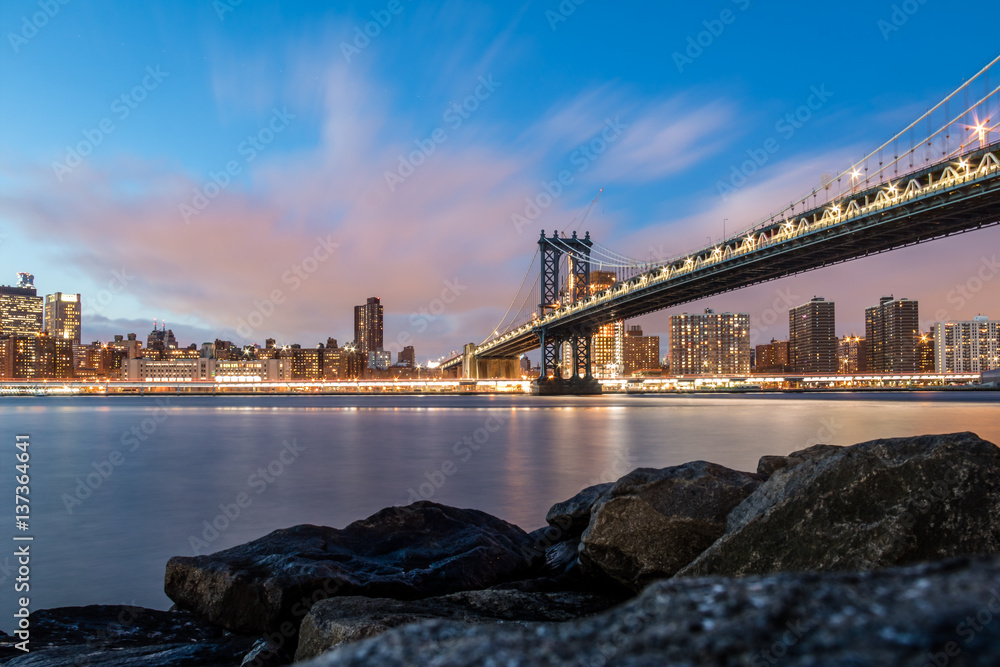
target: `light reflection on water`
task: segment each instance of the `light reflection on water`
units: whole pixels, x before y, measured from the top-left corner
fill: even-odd
[[[414,491],[446,504],[482,509],[530,530],[542,525],[547,508],[587,485],[613,479],[637,466],[661,467],[701,459],[751,471],[762,454],[782,454],[820,442],[850,444],[874,438],[969,430],[1000,444],[1000,394],[994,393],[870,395],[625,396],[551,398],[496,396],[160,397],[166,407],[149,397],[0,399],[0,495],[12,516],[14,434],[31,434],[33,567],[31,596],[33,608],[98,603],[132,603],[166,609],[170,602],[162,593],[163,566],[171,555],[192,555],[189,541],[244,491],[253,501],[210,546],[213,551],[254,539],[274,529],[306,522],[341,527],[391,504],[406,504]],[[114,449],[125,458],[70,514],[65,507],[79,483],[106,462]],[[285,441],[293,440],[305,450],[261,489],[259,471],[278,459]],[[451,461],[457,471],[436,488],[444,462]],[[12,595],[0,596],[0,614],[13,613]],[[0,588],[12,585],[0,551]]]

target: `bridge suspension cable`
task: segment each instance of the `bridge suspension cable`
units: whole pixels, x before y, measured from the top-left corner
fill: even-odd
[[[919,142],[919,146],[925,146],[929,149],[935,138],[958,123],[967,115],[1000,91],[1000,86],[988,92],[979,102],[969,106],[960,114],[949,119],[949,102],[961,93],[965,92],[967,101],[968,87],[985,74],[988,91],[988,71],[1000,61],[999,55],[969,79],[899,132],[863,157],[853,162],[851,167],[828,179],[824,179],[824,187],[828,190],[834,181],[840,183],[845,177],[849,178],[852,188],[863,178],[865,183],[884,174],[888,169],[897,166],[901,159],[916,152],[911,136],[911,149],[901,156],[896,150],[891,162],[884,164],[881,157],[883,151],[891,146],[898,146],[898,141],[914,130],[925,119],[931,124],[933,114],[943,107],[947,122],[936,132],[930,133],[931,125],[927,125],[928,135]],[[817,189],[761,220],[751,227],[737,234],[734,238],[768,224],[776,218],[786,217],[799,205],[806,206],[810,197],[816,198],[820,190]],[[879,156],[879,169],[873,173],[868,173],[867,162]],[[942,156],[947,157],[961,151],[961,147],[952,151],[946,140]],[[976,129],[992,132],[997,129],[980,126]],[[866,171],[862,177],[861,167]]]
[[[539,251],[536,249],[535,253],[517,291],[503,316],[498,324],[480,345],[484,344],[493,337],[499,334],[518,297],[523,289],[527,279],[535,265],[535,260],[537,259]],[[528,295],[530,297],[530,289]],[[535,282],[537,283],[537,276]]]

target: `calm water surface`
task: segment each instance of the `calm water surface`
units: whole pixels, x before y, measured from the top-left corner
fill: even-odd
[[[13,611],[14,457],[15,433],[30,433],[32,566],[31,607],[127,603],[165,609],[171,604],[161,590],[165,563],[172,555],[193,555],[200,539],[202,552],[223,549],[300,522],[340,527],[389,505],[405,504],[419,496],[451,505],[481,509],[531,530],[543,524],[547,508],[589,484],[612,480],[638,466],[662,467],[699,459],[753,471],[761,454],[782,454],[820,442],[850,444],[873,438],[969,430],[1000,444],[1000,393],[708,396],[615,396],[572,398],[458,396],[338,397],[0,398],[0,504],[0,537],[9,544],[0,551],[0,612],[6,620]],[[240,499],[245,506],[233,521],[219,516]],[[223,528],[206,530],[206,522]]]

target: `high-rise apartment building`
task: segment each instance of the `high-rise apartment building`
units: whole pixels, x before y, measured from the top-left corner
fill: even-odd
[[[74,377],[73,349],[73,343],[70,339],[53,336],[47,332],[42,332],[37,338],[37,359],[35,373],[35,377],[61,379],[70,379]]]
[[[789,312],[789,353],[791,369],[798,373],[836,373],[838,367],[837,352],[838,342],[835,331],[835,304],[820,297],[815,297],[807,303],[793,308]]]
[[[842,374],[854,374],[867,372],[867,346],[866,339],[852,334],[840,339],[838,343],[837,355],[838,359],[838,372]]]
[[[867,372],[878,373],[914,372],[918,370],[917,346],[920,337],[917,301],[904,298],[896,299],[890,296],[880,298],[880,305],[866,308]]]
[[[618,375],[624,372],[625,320],[617,320],[612,322],[601,325],[591,339],[591,352],[592,374],[597,377],[610,377]],[[590,295],[596,294],[614,286],[618,280],[615,271],[593,270],[590,273]]]
[[[767,344],[755,346],[755,372],[760,373],[784,373],[790,371],[789,341],[778,341],[773,339]]]
[[[293,345],[291,349],[291,355],[292,377],[295,380],[317,380],[323,378],[323,354],[324,348],[320,347],[314,348],[301,348],[301,346]]]
[[[623,364],[622,373],[628,375],[643,371],[660,371],[659,354],[659,336],[644,336],[641,327],[637,325],[632,325],[625,334],[622,355]]]
[[[0,337],[15,335],[29,336],[39,334],[43,328],[43,298],[37,295],[37,291],[33,284],[33,275],[25,273],[18,273],[19,278],[17,286],[0,286]]]
[[[59,292],[45,296],[44,315],[44,328],[54,338],[68,339],[79,345],[81,341],[81,300],[79,294],[64,294]]]
[[[1000,321],[990,321],[986,316],[977,316],[972,321],[946,322],[937,323],[934,328],[935,360],[935,371],[940,372],[982,372],[1000,368]]]
[[[617,320],[599,326],[598,331],[591,338],[591,348],[592,372],[595,377],[612,377],[624,372],[624,320]]]
[[[709,375],[744,375],[750,372],[750,352],[749,339],[750,315],[745,313],[717,313],[707,308],[704,314],[685,314],[670,316],[670,344],[671,374],[676,375],[704,374]]]
[[[363,353],[383,349],[383,308],[378,297],[370,297],[364,305],[355,306],[354,326],[355,332],[354,341],[359,351]]]
[[[935,368],[935,346],[934,331],[927,333],[921,333],[917,345],[917,358],[918,372],[934,372]]]
[[[10,334],[0,341],[0,375],[6,379],[30,379],[39,377],[37,373],[38,363],[38,336],[34,334],[29,335]]]

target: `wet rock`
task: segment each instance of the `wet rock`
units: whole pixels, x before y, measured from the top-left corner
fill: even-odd
[[[841,573],[778,574],[766,577],[678,579],[656,582],[633,600],[604,613],[578,621],[521,625],[474,625],[450,621],[433,621],[396,628],[374,639],[345,645],[305,663],[301,667],[397,667],[432,664],[436,667],[456,667],[477,664],[560,667],[605,664],[627,667],[676,664],[761,665],[904,665],[945,664],[1000,665],[1000,558],[946,562],[859,574]]]
[[[531,540],[522,529],[480,511],[453,508],[422,500],[406,507],[390,507],[342,529],[304,525],[276,531],[258,540],[207,556],[173,557],[167,564],[164,591],[177,604],[226,629],[250,633],[294,631],[309,608],[318,600],[342,594],[411,599],[484,588],[523,576],[541,561],[532,557]]]
[[[578,536],[586,529],[590,521],[592,510],[595,504],[601,501],[614,486],[614,482],[608,482],[588,487],[578,493],[568,500],[553,505],[549,510],[546,516],[546,521],[550,526],[543,534],[544,538],[551,544]]]
[[[775,472],[780,469],[792,467],[808,460],[817,460],[838,451],[843,447],[833,445],[817,444],[805,449],[794,452],[786,456],[764,456],[759,459],[757,473],[765,478],[769,477]]]
[[[240,667],[281,667],[290,663],[293,657],[284,651],[284,647],[272,641],[268,638],[264,638],[257,641],[245,656],[240,664]]]
[[[318,602],[304,619],[300,631],[299,645],[294,659],[302,660],[314,657],[338,645],[377,636],[394,627],[431,619],[445,619],[470,624],[493,624],[504,622],[568,621],[605,610],[617,603],[617,599],[582,593],[527,593],[510,590],[487,590],[466,592],[416,601],[355,597],[339,597]]]
[[[662,469],[640,468],[621,478],[594,506],[589,526],[583,534],[579,554],[584,575],[606,575],[635,591],[639,591],[652,581],[671,576],[688,564],[724,533],[728,513],[754,491],[762,482],[757,475],[736,471],[704,461],[698,461]]]
[[[958,555],[1000,553],[1000,448],[971,433],[951,434],[875,440],[808,457],[796,465],[777,469],[769,479],[730,514],[725,534],[690,565],[681,571],[680,576],[726,575],[737,576],[796,570],[861,570],[942,559]]]
[[[97,605],[34,611],[31,615],[30,654],[13,648],[13,641],[5,638],[0,644],[0,663],[22,667],[65,667],[69,665],[109,665],[115,667],[164,666],[171,665],[210,666],[239,665],[254,641],[254,637],[235,635],[207,624],[189,612],[168,612],[123,605]]]

